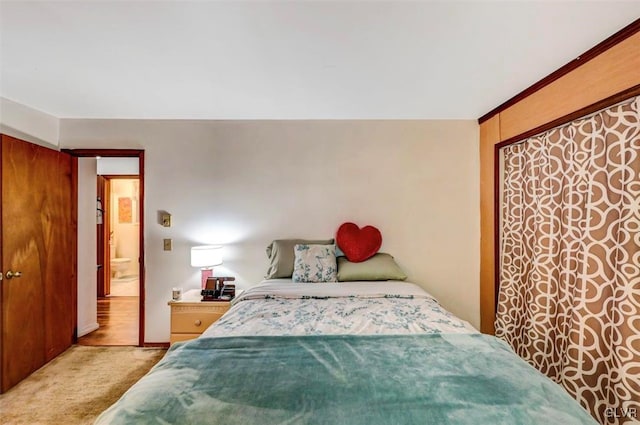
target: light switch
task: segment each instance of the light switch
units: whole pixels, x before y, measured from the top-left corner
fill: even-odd
[[[172,249],[172,239],[163,239],[164,252],[165,251],[171,251]]]
[[[167,213],[163,213],[161,216],[162,222],[162,226],[165,227],[171,227],[171,214]]]

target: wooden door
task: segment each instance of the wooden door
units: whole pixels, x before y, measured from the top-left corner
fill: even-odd
[[[70,155],[3,135],[1,135],[2,147],[0,153],[2,166],[0,256],[3,279],[0,283],[1,327],[0,352],[1,358],[0,377],[2,393],[69,347],[73,343],[76,324],[76,216],[75,161]],[[22,273],[19,277],[10,277],[9,271]]]
[[[110,186],[108,180],[102,176],[97,175],[97,195],[100,199],[102,208],[102,223],[97,225],[97,294],[98,298],[102,298],[107,297],[110,293],[110,241],[109,208]]]

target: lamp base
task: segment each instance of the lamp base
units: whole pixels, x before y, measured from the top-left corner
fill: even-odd
[[[213,276],[213,271],[212,267],[207,269],[201,269],[201,289],[206,289],[206,285],[207,281],[208,278]]]

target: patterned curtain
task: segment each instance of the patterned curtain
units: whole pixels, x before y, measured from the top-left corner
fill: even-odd
[[[640,419],[640,96],[626,102],[531,138],[522,143],[504,148],[504,168],[500,284],[496,323],[496,335],[507,341],[519,355],[566,389],[602,424],[638,423]]]

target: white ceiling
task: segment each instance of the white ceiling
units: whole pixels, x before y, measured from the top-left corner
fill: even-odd
[[[476,119],[640,17],[640,1],[507,1],[499,2],[477,1],[339,1],[115,2],[0,1],[0,96],[62,118],[237,119]]]

